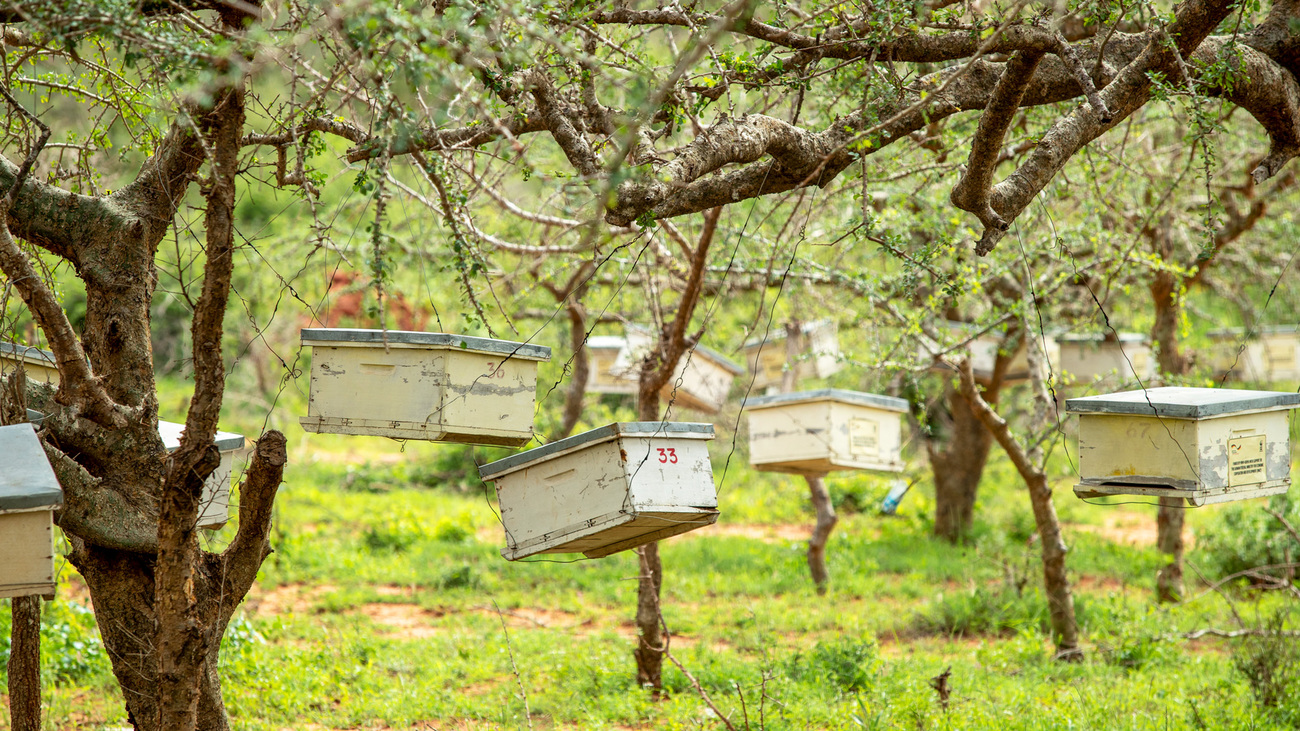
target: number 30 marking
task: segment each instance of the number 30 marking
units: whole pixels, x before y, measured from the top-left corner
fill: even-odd
[[[675,448],[657,448],[660,463],[670,463],[674,464],[678,463],[678,458],[675,452]]]

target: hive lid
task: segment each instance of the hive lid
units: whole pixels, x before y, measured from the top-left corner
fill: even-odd
[[[550,443],[479,467],[481,477],[485,480],[496,478],[532,463],[570,450],[611,440],[623,436],[651,437],[655,436],[694,439],[713,439],[715,435],[713,425],[709,423],[681,422],[656,422],[627,422],[615,423]]]
[[[816,401],[830,400],[904,413],[909,410],[909,404],[905,399],[842,389],[820,389],[812,391],[785,393],[748,399],[744,404],[744,408],[751,410]]]
[[[165,448],[170,452],[179,448],[181,437],[185,424],[159,420],[158,427],[158,432],[164,443]],[[215,443],[218,449],[223,452],[241,449],[245,446],[245,438],[239,434],[217,431],[215,439]]]
[[[385,342],[385,335],[389,344],[434,346],[461,349],[476,352],[515,357],[531,360],[548,361],[552,355],[549,347],[524,343],[471,336],[411,331],[345,328],[308,328],[301,331],[302,345],[325,345],[342,342],[382,346]]]
[[[745,342],[743,349],[748,350],[756,349],[760,346],[767,346],[784,341],[787,337],[787,333],[784,327],[779,327],[768,333],[766,338],[754,338]],[[823,319],[810,322],[801,323],[801,335],[810,336],[819,329],[833,325],[833,320]]]
[[[36,347],[20,345],[0,340],[0,357],[6,356],[20,358],[28,362],[38,362],[52,368],[57,368],[55,357],[53,353]]]
[[[640,355],[653,346],[654,338],[650,329],[639,325],[629,324],[624,327],[627,334],[626,340],[630,350],[626,350],[620,357],[620,361],[624,361],[626,356],[628,363],[624,363],[624,370],[633,359],[639,359]],[[685,351],[680,362],[684,363],[694,355],[702,355],[735,375],[739,375],[745,372],[744,368],[720,353],[704,346],[697,344],[694,348]]]
[[[19,424],[0,428],[0,510],[7,511],[60,506],[63,501],[62,490],[32,424]]]
[[[702,354],[734,375],[740,375],[744,373],[745,369],[720,353],[716,351],[698,344],[693,350],[698,354]],[[683,355],[683,359],[691,357],[690,350]]]
[[[588,338],[585,342],[585,347],[590,350],[620,350],[628,345],[625,337],[617,336],[607,336],[593,336]]]
[[[1225,389],[1178,387],[1162,387],[1070,399],[1066,403],[1068,413],[1120,414],[1195,419],[1251,411],[1288,409],[1300,406],[1300,393]]]
[[[1208,332],[1209,337],[1216,339],[1230,338],[1235,339],[1240,338],[1244,335],[1250,335],[1252,339],[1261,335],[1292,334],[1300,333],[1300,325],[1287,325],[1258,326],[1248,331],[1240,327],[1215,330]]]
[[[1147,341],[1147,337],[1139,333],[1065,333],[1054,336],[1056,341],[1063,343],[1087,343],[1102,344],[1107,342],[1130,343],[1143,343]]]

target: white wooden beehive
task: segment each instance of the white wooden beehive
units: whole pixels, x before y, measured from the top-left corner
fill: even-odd
[[[0,341],[0,370],[11,370],[19,361],[23,363],[28,379],[48,383],[55,386],[59,385],[60,379],[54,355],[50,352],[39,348]]]
[[[1074,489],[1080,498],[1119,494],[1182,497],[1194,506],[1283,493],[1290,487],[1289,410],[1300,406],[1300,393],[1173,387],[1166,387],[1071,399],[1066,402],[1068,411],[1079,415],[1079,482]]]
[[[1260,328],[1252,338],[1242,343],[1247,334],[1241,329],[1223,330],[1210,333],[1210,337],[1216,346],[1212,361],[1218,373],[1227,375],[1234,380],[1265,382],[1300,381],[1300,326],[1275,326]]]
[[[840,371],[842,366],[838,359],[839,351],[837,328],[834,320],[821,320],[802,324],[801,328],[803,340],[799,353],[807,359],[789,365],[797,371],[796,377],[826,378]],[[754,376],[752,387],[759,390],[781,385],[788,359],[786,333],[782,327],[779,332],[774,332],[765,340],[761,338],[748,341],[743,349],[751,372]]]
[[[550,359],[550,348],[530,344],[438,333],[352,329],[303,329],[302,343],[313,348],[308,416],[300,420],[306,431],[488,445],[521,446],[532,439],[538,362]]]
[[[227,522],[229,515],[229,501],[234,469],[235,459],[245,447],[245,439],[242,435],[218,431],[214,440],[221,456],[219,467],[205,480],[198,522],[199,527],[213,530],[220,529]],[[184,424],[159,420],[158,430],[167,451],[171,452],[179,448],[181,435],[184,429]]]
[[[660,391],[661,400],[672,402],[674,406],[709,413],[717,413],[726,402],[734,379],[745,370],[716,351],[698,345],[683,355],[673,376]],[[620,353],[613,371],[615,376],[635,382],[638,378],[642,359],[655,342],[649,330],[629,325],[626,338],[627,346]]]
[[[584,346],[588,352],[589,362],[589,371],[585,390],[592,393],[627,394],[635,394],[637,390],[637,380],[614,375],[620,353],[625,349],[627,343],[625,338],[617,336],[594,336],[588,338]]]
[[[839,389],[824,389],[809,392],[780,394],[748,400],[744,408],[749,414],[750,462],[757,470],[812,475],[844,470],[902,471],[904,465],[901,455],[902,415],[908,411],[908,403],[903,399]]]
[[[949,350],[950,345],[969,340],[965,346],[970,358],[973,375],[979,383],[991,382],[1002,338],[1000,332],[992,331],[973,336],[974,327],[966,323],[947,322],[944,327],[950,343],[933,343],[923,340],[918,351],[923,359],[935,359],[938,354]],[[1003,383],[1009,383],[1028,380],[1029,372],[1027,351],[1023,339],[1008,365],[1003,378]],[[1055,338],[1032,332],[1028,337],[1034,337],[1046,353],[1049,364],[1055,369],[1060,360],[1060,347]],[[952,368],[942,361],[934,360],[931,370],[945,372],[953,372]]]
[[[53,511],[62,506],[63,498],[61,488],[33,426],[29,423],[0,427],[0,597],[37,595],[50,596],[55,592],[53,533]]]
[[[1112,336],[1075,334],[1057,336],[1060,355],[1058,367],[1062,372],[1073,376],[1077,382],[1089,382],[1099,379],[1104,379],[1131,382],[1138,380],[1144,383],[1155,376],[1155,363],[1146,336],[1134,333],[1121,333]]]
[[[586,557],[601,557],[714,523],[718,516],[716,492],[706,443],[715,437],[712,424],[661,422],[614,423],[479,467],[483,480],[495,483],[507,545],[501,554],[510,561],[541,553],[583,553]]]

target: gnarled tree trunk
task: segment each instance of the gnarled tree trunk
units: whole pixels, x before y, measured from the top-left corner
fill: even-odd
[[[838,520],[823,475],[806,475],[805,479],[809,487],[810,497],[816,516],[816,523],[808,544],[807,559],[811,576],[819,594],[825,594],[828,588],[829,576],[825,561],[825,553],[828,540]]]

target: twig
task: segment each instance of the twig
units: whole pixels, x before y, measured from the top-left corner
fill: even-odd
[[[531,730],[533,726],[527,693],[522,680],[521,674],[517,666],[513,652],[507,625],[505,621],[504,615],[494,600],[492,604],[497,613],[503,629],[503,633],[506,641],[507,649],[513,673],[520,691],[524,706],[526,719],[528,727]]]
[[[726,727],[730,731],[736,731],[735,727],[730,720],[715,704],[707,692],[699,682],[673,654],[665,647],[663,653],[686,677],[709,708],[713,711]]]
[[[21,165],[13,183],[5,195],[4,213],[13,206],[19,191],[25,183],[39,155],[46,144],[51,134],[50,128],[41,120],[29,111],[13,97],[7,88],[0,86],[0,93],[12,108],[16,109],[20,114],[28,119],[41,130],[40,134],[36,143],[31,149]]]

